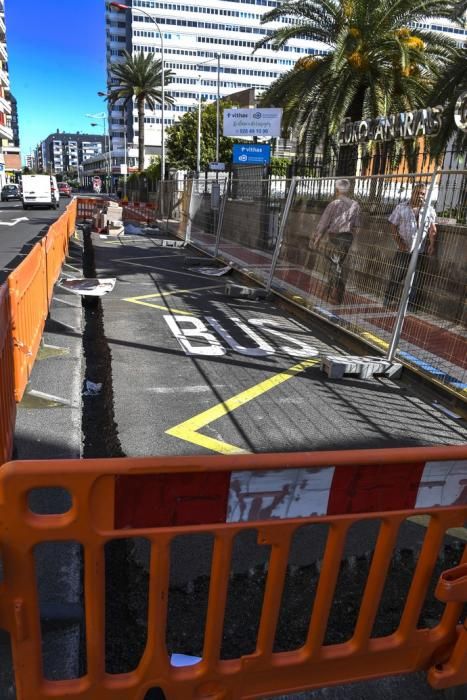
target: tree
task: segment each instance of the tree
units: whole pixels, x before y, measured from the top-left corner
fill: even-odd
[[[134,98],[137,106],[139,134],[138,143],[138,150],[139,170],[144,171],[144,115],[146,103],[150,110],[154,110],[156,103],[162,103],[162,65],[161,60],[157,60],[150,54],[145,55],[142,51],[133,57],[129,52],[123,51],[124,61],[111,66],[111,77],[119,82],[110,88],[107,98],[111,107],[118,101],[122,99],[124,108]],[[174,72],[166,70],[164,76],[164,85],[169,84]],[[173,105],[174,99],[165,94],[165,102]]]
[[[170,162],[175,168],[196,170],[197,151],[198,110],[194,109],[186,113],[177,123],[167,129],[167,138],[166,143]],[[200,156],[201,166],[203,168],[216,159],[216,124],[217,114],[216,103],[202,104],[201,127],[201,152]],[[234,106],[230,101],[223,100],[221,104],[221,116],[219,150],[219,156],[220,162],[230,162],[232,158],[232,151],[233,139],[222,136],[222,109]]]
[[[272,48],[279,49],[291,39],[299,36],[321,41],[330,46],[326,55],[311,55],[299,59],[293,68],[272,84],[263,97],[263,105],[283,106],[284,110],[283,129],[295,128],[302,154],[311,153],[321,144],[326,157],[337,145],[337,136],[342,121],[347,117],[354,121],[411,110],[425,106],[432,87],[442,68],[451,64],[455,54],[455,43],[439,34],[416,27],[430,16],[446,17],[452,14],[455,0],[290,0],[264,14],[261,21],[265,23],[280,19],[293,18],[295,23],[280,28],[258,42],[257,49],[272,42]]]
[[[457,51],[454,62],[446,66],[433,88],[431,102],[444,105],[444,117],[442,127],[436,138],[432,140],[431,147],[432,154],[438,158],[444,153],[453,136],[456,149],[461,153],[467,151],[467,134],[456,128],[454,116],[456,101],[463,92],[467,91],[467,52],[465,47]],[[455,7],[454,18],[461,18],[467,11],[467,0],[463,0]]]

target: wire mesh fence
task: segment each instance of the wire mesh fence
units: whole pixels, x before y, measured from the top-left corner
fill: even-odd
[[[227,262],[259,282],[344,329],[357,335],[383,352],[387,352],[399,317],[404,317],[399,345],[399,357],[459,395],[467,397],[467,170],[442,170],[435,175],[428,173],[346,177],[347,192],[337,191],[338,178],[270,178],[248,184],[248,179],[223,179],[218,206],[213,208],[213,180],[187,180],[178,196],[176,231],[202,250]],[[402,294],[415,247],[418,255],[410,293],[404,300]],[[419,228],[421,239],[416,246],[416,235]]]
[[[388,349],[401,303],[401,295],[414,245],[409,231],[416,232],[423,206],[423,192],[429,190],[432,174],[420,174],[359,178],[349,178],[350,190],[347,197],[355,201],[359,218],[351,227],[346,217],[332,216],[336,179],[299,180],[285,230],[272,287],[337,324],[353,332],[383,350]],[[467,394],[467,357],[466,310],[467,257],[465,251],[466,227],[466,171],[441,171],[434,180],[432,201],[425,224],[399,347],[401,357],[455,391]]]
[[[219,239],[218,255],[228,262],[233,262],[234,265],[262,283],[268,283],[273,257],[277,245],[281,218],[284,210],[290,180],[283,179],[261,180],[261,188],[256,187],[252,191],[244,187],[244,182],[240,188],[235,180],[230,182],[224,209],[221,229]]]

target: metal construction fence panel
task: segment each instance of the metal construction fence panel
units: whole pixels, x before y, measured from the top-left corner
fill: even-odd
[[[254,187],[248,188],[244,181],[229,180],[217,214],[211,209],[209,187],[204,180],[187,180],[185,194],[179,194],[181,214],[172,231],[207,253],[229,263],[259,282],[359,337],[383,353],[390,352],[391,342],[398,342],[399,358],[461,398],[467,398],[467,171],[458,169],[426,173],[349,177],[350,189],[347,196],[356,202],[357,210],[352,230],[344,231],[349,226],[330,216],[336,191],[336,177],[255,180]],[[409,271],[411,252],[398,235],[401,228],[407,230],[408,203],[417,191],[416,184],[423,185],[426,191],[431,190],[431,206],[418,253],[417,265],[408,302],[402,294]],[[413,218],[417,230],[424,211],[423,203],[416,206]],[[403,321],[401,338],[394,332],[401,317]],[[398,222],[397,228],[390,223],[389,217]],[[436,235],[431,243],[432,228]]]
[[[8,286],[4,283],[0,288],[0,465],[12,457],[13,438],[16,414],[16,405],[14,387],[14,379],[13,346]]]
[[[0,588],[0,625],[11,637],[18,700],[77,697],[87,700],[145,700],[151,691],[162,691],[166,700],[239,700],[424,670],[435,689],[467,683],[467,631],[464,606],[467,600],[467,550],[458,533],[464,532],[467,515],[467,447],[453,447],[258,455],[191,457],[9,463],[0,470],[0,533],[4,573]],[[49,542],[80,543],[82,550],[82,675],[51,680],[44,678],[42,666],[41,619],[34,550]],[[107,608],[116,611],[109,597],[115,573],[106,560],[109,546],[124,541],[145,540],[149,551],[144,619],[137,628],[145,641],[132,668],[122,672],[109,669],[107,654],[112,644]],[[174,612],[170,583],[175,541],[181,537],[210,536],[213,553],[205,553],[208,587],[199,656],[176,666],[166,633]],[[255,634],[248,652],[224,654],[223,647],[229,637],[229,588],[237,539],[250,532],[266,553],[256,627],[244,634]],[[354,527],[375,528],[375,538],[348,638],[330,641],[327,632],[342,569],[340,563]],[[382,599],[396,590],[395,579],[402,562],[393,556],[402,530],[415,527],[408,519],[416,519],[422,539],[394,629],[378,628]],[[302,550],[324,526],[322,557],[316,567],[316,586],[300,591],[307,604],[291,611],[286,604],[291,552],[305,528],[311,540],[301,540]],[[45,488],[64,490],[70,503],[55,513],[36,511],[34,498]],[[287,615],[298,616],[304,622],[303,643],[283,651],[279,628],[293,622]],[[446,536],[457,543],[456,562],[446,570],[442,546]],[[178,653],[193,654],[193,648],[182,617]],[[135,590],[125,588],[122,606],[135,597]],[[244,607],[254,605],[246,589]],[[421,614],[429,602],[430,622]]]
[[[275,249],[278,243],[280,225],[291,181],[279,178],[272,180],[262,180],[252,189],[248,189],[243,181],[239,187],[234,179],[230,184],[223,214],[222,228],[219,237],[218,255],[224,260],[233,262],[236,267],[243,270],[256,279],[264,283],[268,281]]]
[[[189,216],[192,185],[193,181],[183,178],[168,180],[161,183],[162,192],[159,191],[159,200],[162,195],[163,209],[158,213],[159,221],[165,231],[169,231],[180,238],[185,239]]]
[[[223,174],[218,180],[211,178],[193,179],[191,183],[189,208],[187,217],[186,236],[186,241],[191,243],[201,250],[211,255],[215,255],[219,217],[223,204],[227,179]]]
[[[359,220],[348,235],[332,230],[332,220],[318,242],[313,243],[313,238],[321,233],[320,224],[325,219],[328,205],[334,197],[336,178],[297,180],[294,199],[286,225],[272,287],[336,324],[358,335],[382,350],[387,351],[401,303],[401,294],[411,255],[410,250],[395,234],[388,217],[399,222],[398,232],[404,225],[410,209],[403,204],[411,199],[415,183],[422,183],[428,189],[434,176],[431,216],[437,231],[431,246],[429,230],[420,246],[417,265],[399,344],[399,357],[461,396],[467,396],[467,253],[467,198],[466,193],[467,171],[444,171],[437,174],[350,178],[351,190],[349,194],[359,205]]]

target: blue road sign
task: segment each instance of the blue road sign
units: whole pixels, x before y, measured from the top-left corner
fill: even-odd
[[[270,163],[271,149],[270,144],[233,144],[233,164],[254,165],[264,165]]]

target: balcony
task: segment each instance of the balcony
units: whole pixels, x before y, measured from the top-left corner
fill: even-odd
[[[8,61],[8,52],[7,54],[6,44],[0,41],[0,59],[6,62]]]
[[[12,110],[11,103],[9,100],[4,97],[0,95],[0,111],[7,115],[11,115]]]
[[[7,73],[2,69],[0,69],[0,85],[1,85],[5,88],[9,89],[10,87],[10,83],[8,73]]]
[[[13,132],[11,128],[5,124],[0,124],[0,139],[7,139],[10,141],[14,140],[13,139]]]

